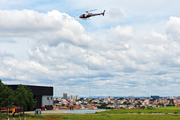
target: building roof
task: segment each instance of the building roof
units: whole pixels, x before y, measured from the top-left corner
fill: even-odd
[[[45,86],[41,86],[29,85],[25,85],[30,88],[31,88],[32,91],[34,95],[53,95],[53,87]],[[9,85],[7,86],[12,88],[12,90],[16,90],[17,89],[19,85]]]

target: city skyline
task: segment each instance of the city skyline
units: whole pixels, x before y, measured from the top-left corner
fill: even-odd
[[[55,98],[59,98],[59,97],[63,99],[67,99],[65,100],[69,99],[72,100],[70,99],[77,100],[81,98],[89,98],[87,99],[92,98],[96,98],[94,99],[101,98],[113,99],[118,98],[127,98],[131,99],[136,98],[170,98],[171,99],[176,98],[180,98],[180,94],[179,96],[163,96],[155,94],[153,95],[149,95],[149,94],[146,96],[132,96],[134,95],[127,96],[129,95],[123,96],[109,96],[111,95],[105,96],[90,96],[86,97],[84,96],[80,96],[76,94],[75,95],[71,94],[70,95],[67,93],[63,93],[62,97],[61,95],[59,96],[52,96]]]
[[[153,0],[150,2],[147,0],[115,0],[111,1],[107,0],[90,1],[76,0],[55,1],[45,0],[27,0],[23,1],[1,0],[0,5],[0,78],[4,84],[20,84],[29,85],[50,86],[54,86],[54,96],[60,96],[64,93],[72,94],[86,97],[91,96],[145,96],[150,95],[173,96],[179,96],[180,93],[178,89],[180,85],[180,56],[179,52],[180,44],[180,33],[179,29],[180,25],[179,0],[172,1],[162,0]],[[83,20],[79,19],[80,15],[85,13],[86,10],[98,9],[91,13],[97,13],[106,11],[104,16],[96,16],[89,19],[91,20]]]

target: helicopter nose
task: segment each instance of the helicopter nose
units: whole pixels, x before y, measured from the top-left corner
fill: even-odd
[[[79,18],[83,18],[83,15],[80,15]]]

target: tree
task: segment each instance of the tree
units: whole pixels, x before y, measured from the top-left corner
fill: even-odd
[[[15,102],[15,98],[16,100],[14,93],[14,91],[6,85],[4,85],[4,90],[3,90],[5,94],[4,93],[4,98],[2,102],[2,104],[3,106],[8,108],[8,109],[13,107],[13,106]],[[8,110],[7,113],[8,115]]]
[[[4,92],[3,94],[4,85],[1,80],[0,78],[0,108],[4,107],[2,106],[3,96]]]
[[[0,78],[0,92],[1,90],[0,95],[0,108],[5,107],[9,109],[10,108],[12,108],[15,102],[15,98],[14,91],[6,85],[2,83],[2,82]],[[8,115],[8,110],[7,113]]]
[[[135,100],[140,100],[140,98],[135,98]]]
[[[170,99],[170,104],[173,105],[174,105],[174,100],[172,99]]]
[[[24,113],[24,109],[28,107],[33,107],[34,108],[36,104],[36,100],[33,99],[33,92],[32,94],[31,89],[24,85],[22,85],[20,84],[16,90],[15,92],[17,100],[16,103],[17,106],[23,107],[23,115]]]
[[[52,102],[54,103],[52,104],[59,103],[59,102],[60,101],[56,100]]]
[[[123,105],[127,105],[127,104],[126,100],[124,103],[123,101]]]
[[[30,108],[35,108],[36,107],[36,103],[37,103],[36,99],[33,99],[34,96],[31,89],[29,87],[25,86],[24,87],[26,88],[28,96],[29,101],[27,102],[27,106]]]
[[[84,98],[80,98],[79,101],[85,100],[84,99]]]
[[[139,100],[138,103],[135,105],[141,105],[141,102]]]
[[[120,98],[119,99],[119,100],[123,100],[125,98],[122,97]]]
[[[161,105],[159,106],[164,107],[164,104],[162,103],[158,103],[158,105]]]
[[[23,115],[24,113],[24,109],[27,108],[27,102],[29,102],[28,99],[28,94],[24,86],[20,84],[16,90],[16,93],[15,91],[17,99],[16,104],[17,106],[22,107],[23,107]]]
[[[98,104],[98,102],[93,102],[93,104]]]
[[[3,96],[4,93],[3,88],[4,90],[4,85],[1,80],[0,78],[0,110],[3,106],[2,102],[3,104],[4,94]],[[1,116],[1,110],[0,112],[0,118]]]
[[[101,106],[96,106],[100,109],[106,109],[107,104],[106,103],[102,103]]]
[[[17,89],[18,90],[14,91],[9,87],[6,85],[2,83],[1,78],[0,81],[0,108],[4,107],[8,108],[8,109],[13,107],[13,105],[17,105],[18,106],[23,107],[23,115],[24,113],[24,109],[28,107],[33,107],[33,109],[36,105],[36,100],[33,99],[33,92],[32,94],[31,89],[26,86],[20,84]],[[8,115],[8,112],[7,113]]]
[[[145,106],[141,106],[141,109],[145,109]]]
[[[156,99],[155,98],[151,98],[150,101],[155,101]]]

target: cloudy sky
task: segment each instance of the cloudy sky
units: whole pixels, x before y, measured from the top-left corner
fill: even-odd
[[[150,0],[118,0],[91,0],[87,1],[83,0],[10,0],[0,0],[0,79],[6,84],[20,84],[31,85],[54,86],[54,96],[60,96],[64,93],[82,96],[86,97],[91,96],[131,96],[129,95],[138,96],[159,95],[162,96],[176,96],[180,95],[179,89],[180,83],[180,15],[179,0]],[[82,20],[78,18],[85,10],[98,9],[92,13],[98,13],[106,10],[105,16],[98,16],[90,18],[90,20]]]

